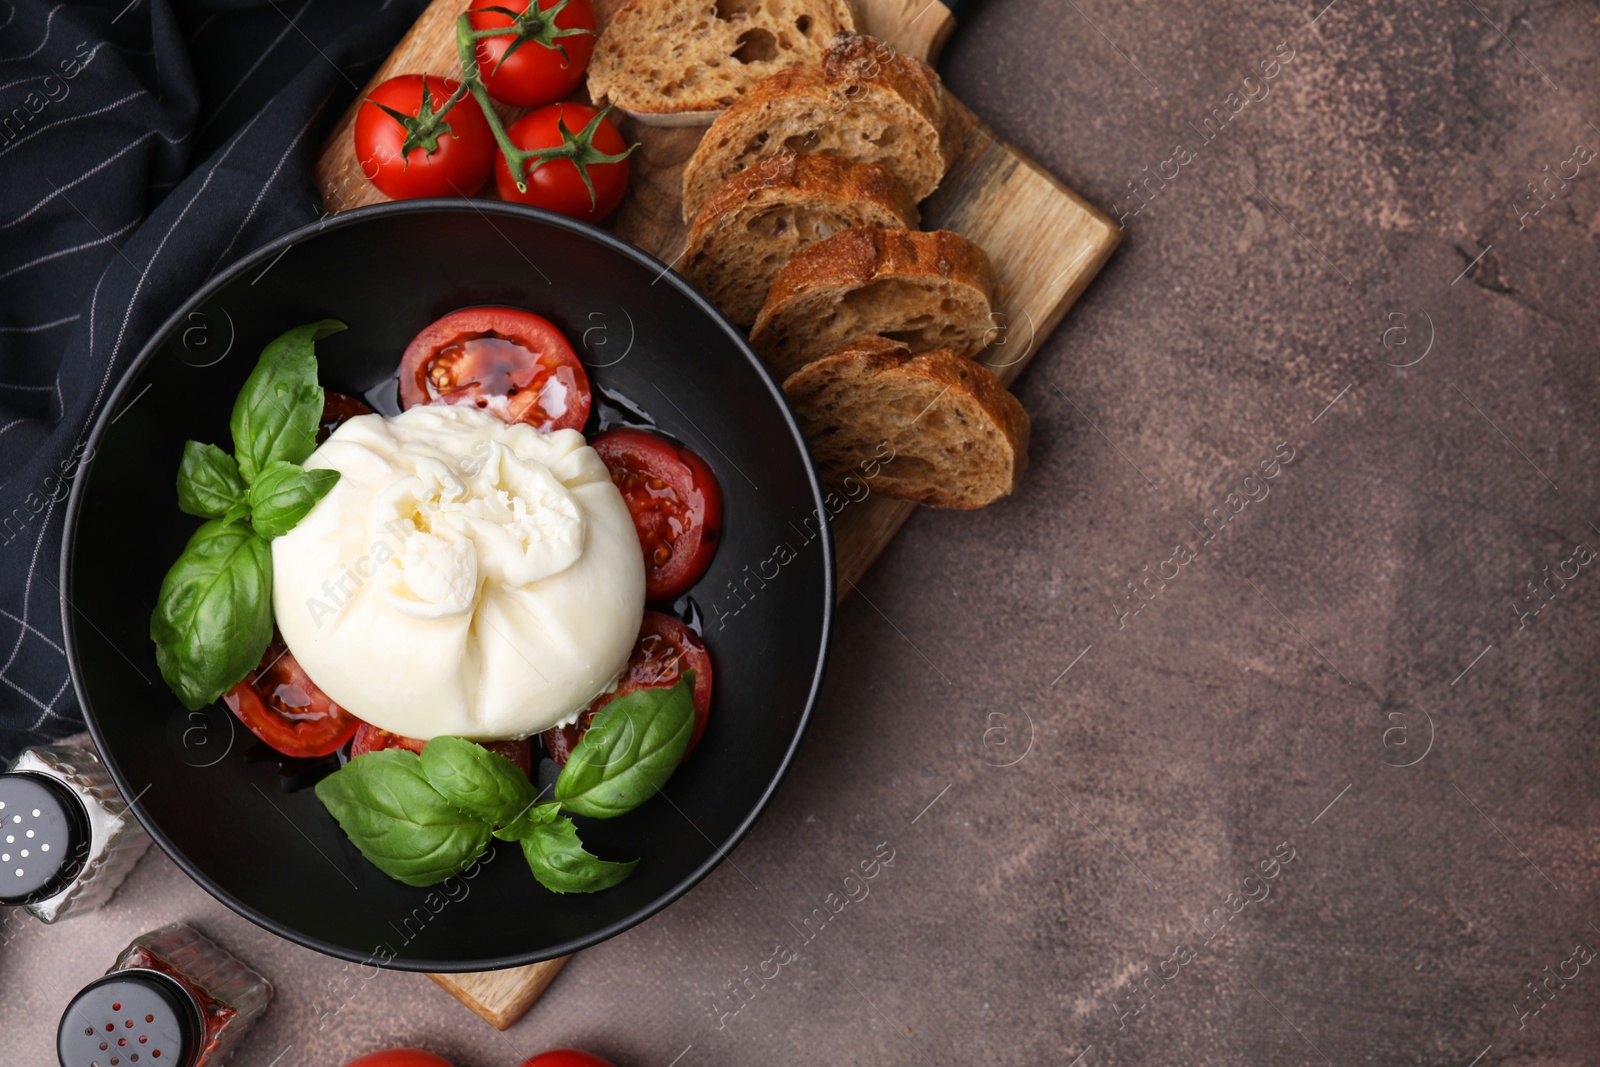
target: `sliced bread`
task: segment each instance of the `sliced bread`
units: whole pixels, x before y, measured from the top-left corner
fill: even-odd
[[[918,211],[902,187],[881,167],[822,156],[788,153],[760,162],[729,179],[702,209],[689,235],[679,270],[735,323],[747,327],[754,322],[779,271],[796,252],[839,231],[863,225],[905,230],[917,226]]]
[[[837,33],[854,29],[852,10],[843,0],[634,0],[614,15],[596,42],[588,73],[589,94],[598,102],[605,100],[645,122],[660,125],[706,125],[767,76],[794,65],[818,63]]]
[[[882,165],[905,187],[913,201],[920,201],[936,189],[956,150],[948,134],[942,84],[930,67],[873,38],[851,33],[837,36],[821,62],[777,72],[747,92],[712,124],[684,170],[683,218],[693,220],[718,187],[732,175],[764,158],[792,150]]]
[[[996,285],[990,260],[981,247],[950,231],[916,232],[857,226],[803,248],[778,273],[752,329],[749,341],[778,375],[787,375],[843,344],[876,335],[902,342],[914,353],[946,348],[968,357],[982,349],[993,326],[990,309]]]
[[[941,350],[915,355],[903,343],[877,338],[839,348],[787,378],[783,387],[798,415],[823,479],[838,486],[853,475],[872,492],[938,507],[968,509],[982,507],[1012,492],[1026,466],[1031,423],[1025,409],[988,368],[952,351]]]

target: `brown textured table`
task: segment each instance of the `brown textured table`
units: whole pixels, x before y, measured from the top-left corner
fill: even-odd
[[[418,975],[363,973],[274,939],[233,916],[153,855],[108,910],[52,929],[12,923],[0,952],[0,1024],[10,1064],[44,1064],[63,991],[95,974],[130,935],[170,918],[190,919],[278,979],[279,997],[241,1067],[328,1065],[387,1043],[424,1043],[470,1067],[501,1067],[550,1045],[583,1044],[625,1065],[868,1064],[1594,1064],[1600,1044],[1600,976],[1575,948],[1600,944],[1596,769],[1600,572],[1578,545],[1600,548],[1596,505],[1600,160],[1577,164],[1576,145],[1600,151],[1600,101],[1592,79],[1600,27],[1589,5],[1373,4],[1123,6],[1099,0],[992,0],[965,20],[942,64],[957,93],[1004,135],[1129,226],[1124,246],[1019,383],[1034,422],[1033,466],[1016,498],[981,513],[917,515],[842,611],[829,682],[808,742],[768,814],[724,866],[681,902],[632,932],[577,957],[523,1022],[501,1035]],[[869,882],[844,881],[883,844],[894,860]],[[1268,481],[1258,476],[1281,442],[1295,455]],[[1125,583],[1160,573],[1137,600]]]

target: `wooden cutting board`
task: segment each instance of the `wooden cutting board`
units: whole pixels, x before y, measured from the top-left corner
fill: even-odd
[[[1115,223],[992,132],[960,102],[948,97],[962,149],[939,189],[922,207],[924,229],[956,230],[984,247],[993,260],[999,283],[995,341],[981,357],[1007,385],[1014,380],[1107,259],[1122,235]],[[460,78],[454,47],[454,24],[466,0],[434,0],[333,130],[320,155],[316,175],[326,210],[334,212],[386,200],[362,175],[351,134],[358,103],[382,80],[408,72]],[[679,257],[688,230],[681,220],[681,174],[704,129],[654,127],[623,119],[619,125],[627,141],[641,144],[633,157],[630,191],[610,226],[619,234],[669,264]],[[429,975],[433,980],[498,1029],[507,1029],[529,1009],[569,957],[496,972]],[[871,495],[842,509],[833,524],[842,598],[849,593],[918,505]],[[950,6],[937,0],[858,0],[866,32],[886,41],[901,52],[933,62],[956,23]],[[601,27],[626,0],[593,0]],[[502,117],[520,114],[503,108]]]

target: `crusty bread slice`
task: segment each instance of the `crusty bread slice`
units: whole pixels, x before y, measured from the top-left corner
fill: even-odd
[[[683,218],[692,221],[717,188],[732,175],[763,158],[793,150],[883,165],[906,189],[914,201],[921,201],[936,189],[956,151],[946,121],[942,83],[929,66],[873,38],[851,33],[838,36],[820,63],[777,72],[744,95],[710,127],[684,170]]]
[[[789,377],[783,387],[797,412],[823,479],[837,486],[853,475],[872,492],[938,507],[968,509],[982,507],[1012,492],[1026,466],[1031,421],[1020,403],[985,366],[947,349],[915,355],[903,343],[874,338],[833,351]]]
[[[914,353],[948,348],[968,357],[982,349],[993,326],[990,305],[996,287],[989,256],[977,245],[953,231],[914,232],[857,226],[801,249],[779,272],[752,329],[749,341],[778,375],[786,375],[843,344],[876,334],[905,343]]]
[[[706,125],[767,76],[794,65],[818,63],[837,33],[855,29],[852,10],[845,0],[633,0],[614,15],[596,42],[588,73],[589,94],[598,102],[605,100],[645,122],[658,125]]]
[[[904,230],[918,225],[917,209],[901,186],[881,167],[822,156],[788,153],[755,164],[727,181],[707,203],[690,232],[679,270],[735,323],[748,327],[755,319],[778,272],[797,251],[842,230],[865,225]]]

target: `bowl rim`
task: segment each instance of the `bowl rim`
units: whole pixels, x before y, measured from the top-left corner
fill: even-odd
[[[837,574],[831,517],[809,448],[782,389],[743,335],[711,302],[669,266],[641,248],[598,226],[531,206],[484,200],[440,198],[385,202],[353,209],[293,229],[238,259],[208,280],[161,323],[120,377],[94,421],[86,441],[87,461],[73,481],[65,513],[59,581],[64,647],[73,688],[95,747],[128,807],[163,852],[196,884],[236,913],[292,943],[338,959],[409,972],[462,973],[506,969],[563,957],[613,938],[672,905],[714,870],[748,834],[789,772],[817,705],[830,653],[837,589]],[[477,214],[493,225],[492,215],[514,217],[574,233],[659,274],[657,281],[669,283],[728,337],[764,381],[804,458],[814,506],[826,535],[818,538],[823,554],[824,598],[820,650],[796,731],[774,774],[757,801],[723,844],[713,843],[713,855],[672,886],[629,916],[549,949],[473,960],[377,959],[372,951],[364,954],[308,936],[256,910],[220,888],[183,854],[144,810],[117,762],[108,751],[95,713],[86,697],[73,618],[73,559],[81,505],[100,444],[131,385],[187,316],[233,281],[298,244],[325,231],[359,225],[372,219],[439,212]]]

